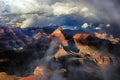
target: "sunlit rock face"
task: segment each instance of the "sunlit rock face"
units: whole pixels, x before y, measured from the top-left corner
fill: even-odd
[[[10,76],[10,75],[4,72],[0,72],[0,79],[3,80],[16,80],[14,79],[18,80],[19,78],[17,76],[13,75]]]
[[[95,32],[95,36],[101,39],[106,39],[108,35],[106,34],[108,33],[100,33],[102,34]]]
[[[67,40],[66,41],[63,31],[64,30],[60,27],[59,27],[49,36],[54,37],[55,37],[61,40],[63,45],[66,46],[68,45]]]
[[[73,37],[75,42],[76,42],[77,45],[83,44],[87,44],[88,43],[87,38],[92,37],[90,36],[94,36],[91,34],[75,34]]]
[[[36,67],[33,73],[34,74],[27,77],[20,78],[19,80],[49,80],[49,77],[53,74],[52,71],[47,68],[43,67]]]
[[[40,80],[40,77],[38,76],[31,75],[27,77],[24,77],[18,80]]]
[[[38,33],[34,36],[34,39],[38,40],[41,36],[41,33],[40,32]]]

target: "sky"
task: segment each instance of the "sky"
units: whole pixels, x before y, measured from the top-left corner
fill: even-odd
[[[22,28],[24,28],[37,25],[41,26],[45,26],[53,24],[55,24],[66,27],[81,27],[86,28],[89,26],[90,26],[95,23],[101,23],[97,25],[94,27],[98,27],[95,29],[101,29],[101,27],[111,27],[112,24],[112,29],[114,29],[119,28],[120,24],[120,15],[119,17],[120,11],[120,7],[119,5],[120,1],[118,0],[0,0],[0,24],[13,24],[20,23],[22,24]],[[100,25],[105,24],[102,26]]]

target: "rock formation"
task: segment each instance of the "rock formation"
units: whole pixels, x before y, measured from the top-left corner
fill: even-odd
[[[6,76],[11,79],[12,76],[13,80],[17,79],[20,80],[105,80],[107,76],[108,77],[112,76],[111,79],[119,80],[120,78],[118,78],[120,77],[114,78],[120,74],[116,71],[119,70],[119,55],[120,49],[119,51],[120,44],[118,43],[114,44],[110,41],[106,39],[104,39],[103,35],[98,35],[98,37],[92,34],[87,34],[79,33],[72,36],[67,37],[64,31],[61,27],[59,27],[50,34],[46,34],[46,33],[41,31],[31,30],[33,35],[31,36],[27,34],[22,34],[22,37],[20,34],[21,32],[25,32],[18,28],[19,33],[18,34],[14,28],[5,30],[1,28],[0,31],[0,45],[4,44],[5,45],[9,44],[9,41],[13,43],[11,44],[16,44],[16,42],[20,44],[22,44],[22,42],[30,42],[30,44],[26,44],[25,46],[21,48],[22,47],[15,48],[15,50],[1,50],[0,53],[0,75],[5,75]],[[3,39],[4,36],[11,38],[10,41],[8,38]],[[3,76],[5,78],[4,79],[0,77],[0,79],[4,80],[6,78]],[[107,73],[109,73],[109,75],[103,75]],[[11,77],[7,74],[6,73],[9,73]],[[19,51],[18,49],[23,49]],[[15,77],[12,75],[16,75]],[[101,37],[102,36],[102,38],[98,38]],[[4,72],[6,72],[5,73],[1,73]],[[7,30],[8,32],[5,31]],[[112,74],[114,73],[115,75]]]

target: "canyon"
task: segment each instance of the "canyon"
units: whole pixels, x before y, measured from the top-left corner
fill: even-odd
[[[101,36],[96,36],[96,33],[77,33],[73,35],[67,35],[70,33],[65,33],[65,30],[62,29],[62,27],[58,27],[52,30],[51,28],[51,33],[48,34],[46,30],[44,29],[28,29],[14,28],[10,28],[4,29],[3,26],[0,30],[0,43],[1,47],[0,52],[0,80],[118,80],[120,79],[119,75],[120,65],[119,66],[120,60],[119,61],[120,57],[119,58],[120,49],[119,51],[120,45],[120,41],[114,42],[114,40],[110,41],[110,39],[106,39],[106,33],[105,35],[101,34]]]

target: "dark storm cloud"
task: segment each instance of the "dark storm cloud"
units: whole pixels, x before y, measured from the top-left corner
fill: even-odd
[[[119,5],[120,1],[116,0],[64,0],[65,3],[66,2],[71,2],[75,3],[75,4],[80,6],[81,7],[88,7],[90,11],[94,13],[96,16],[92,18],[94,19],[94,18],[101,21],[102,20],[106,21],[107,22],[119,24],[120,18],[119,14],[120,16],[120,6]],[[59,2],[63,2],[63,1],[59,0]],[[56,2],[57,2],[57,0],[53,0]]]

